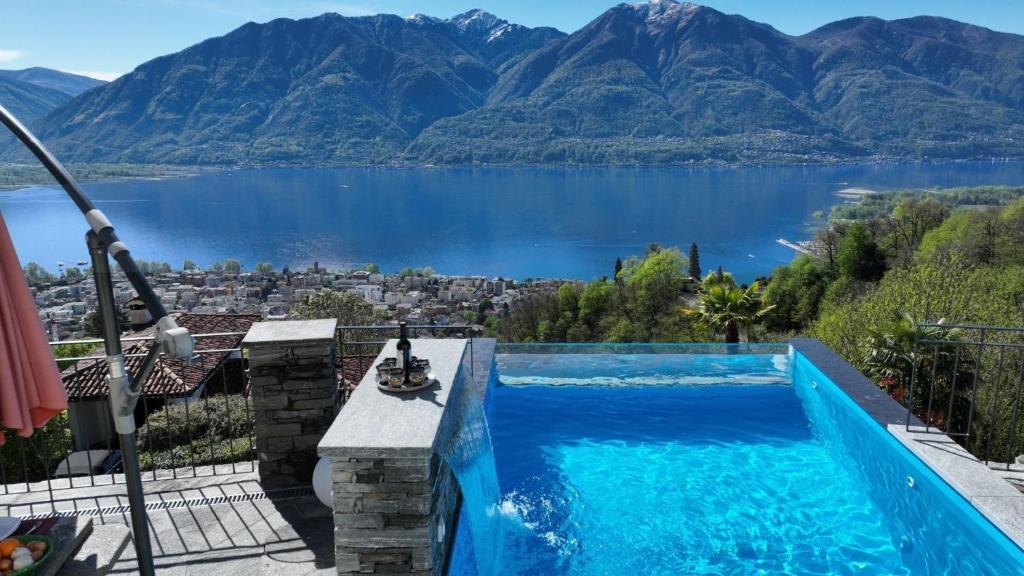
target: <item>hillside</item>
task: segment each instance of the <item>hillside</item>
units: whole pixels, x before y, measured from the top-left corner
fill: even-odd
[[[0,70],[0,79],[14,80],[61,92],[71,97],[76,96],[90,89],[106,84],[105,81],[81,75],[40,67],[33,67],[20,70]]]
[[[156,161],[187,164],[282,163],[374,163],[397,158],[412,139],[440,118],[460,114],[484,105],[501,69],[560,32],[549,29],[528,29],[495,19],[485,23],[468,13],[446,21],[418,15],[407,19],[386,15],[352,18],[331,14],[304,20],[279,19],[265,24],[247,24],[225,36],[204,41],[181,52],[153,60],[103,88],[89,92],[36,125],[39,135],[68,160],[148,163]]]
[[[663,0],[640,5],[619,4],[574,34],[539,49],[498,81],[486,107],[436,123],[411,145],[415,157],[441,162],[587,162],[677,164],[690,161],[761,162],[825,161],[878,155],[911,158],[940,157],[1019,156],[1022,150],[1021,54],[1024,38],[946,20],[926,18],[890,22],[869,18],[835,23],[798,38],[784,35],[771,27],[700,6]]]
[[[570,36],[549,28],[530,29],[477,10],[451,18],[379,16],[351,18],[329,13],[312,19],[250,23],[228,34],[151,61],[110,84],[84,94],[34,123],[39,135],[69,161],[202,164],[317,165],[416,163],[610,163],[641,164],[822,162],[877,158],[928,158],[1024,157],[1024,38],[940,18],[923,17],[892,21],[861,17],[829,24],[801,37],[788,36],[770,26],[694,4],[657,0],[646,4],[618,4]]]
[[[0,104],[4,105],[22,121],[28,121],[44,116],[69,101],[75,96],[91,88],[104,84],[105,82],[81,76],[44,68],[30,68],[22,70],[0,70]]]

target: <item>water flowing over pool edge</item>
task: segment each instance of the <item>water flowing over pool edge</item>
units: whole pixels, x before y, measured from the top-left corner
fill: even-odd
[[[809,418],[816,422],[816,433],[823,426],[830,437],[825,440],[841,444],[837,449],[848,449],[851,433],[856,438],[871,438],[870,454],[863,454],[864,445],[853,442],[857,450],[843,452],[854,473],[876,478],[885,469],[888,481],[870,483],[874,489],[896,490],[909,489],[915,496],[912,505],[931,510],[939,503],[945,522],[908,527],[909,538],[927,538],[946,525],[955,525],[982,535],[980,550],[1003,557],[1011,570],[1024,567],[1024,551],[1002,531],[886,429],[806,357],[786,344],[736,348],[716,346],[642,345],[611,346],[557,345],[499,346],[488,387],[532,385],[518,377],[504,378],[500,368],[507,363],[508,353],[539,356],[560,354],[570,363],[577,360],[572,358],[593,351],[606,360],[613,355],[625,353],[635,356],[687,352],[707,363],[713,355],[740,360],[739,356],[761,355],[760,364],[785,369],[790,383],[774,380],[753,385],[790,385],[796,391]],[[476,522],[467,518],[471,499],[466,497],[457,527],[452,566],[476,565],[476,571],[455,571],[451,574],[476,574],[501,573],[480,571],[479,551],[486,550],[472,533],[471,528]],[[673,381],[662,378],[643,382],[646,386],[684,386],[729,385],[728,379],[697,380],[677,379]],[[611,382],[599,379],[568,379],[555,377],[556,383],[567,387],[608,386]],[[493,401],[494,395],[485,391],[480,405],[485,407]],[[789,362],[783,367],[778,365],[777,355],[783,349]],[[498,516],[508,495],[499,495]],[[907,477],[914,477],[913,486],[907,487]],[[885,497],[882,492],[872,497]]]

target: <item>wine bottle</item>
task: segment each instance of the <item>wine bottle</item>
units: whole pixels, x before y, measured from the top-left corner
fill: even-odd
[[[397,366],[403,369],[405,374],[405,382],[409,382],[409,375],[411,364],[411,343],[407,336],[407,326],[405,321],[399,323],[399,341],[397,345]]]

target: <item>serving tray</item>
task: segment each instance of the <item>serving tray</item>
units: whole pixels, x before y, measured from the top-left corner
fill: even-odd
[[[377,381],[377,387],[381,390],[386,392],[402,394],[403,393],[410,393],[423,390],[432,386],[438,382],[436,378],[432,379],[427,379],[422,383],[418,385],[410,385],[399,387],[392,387],[386,382]]]

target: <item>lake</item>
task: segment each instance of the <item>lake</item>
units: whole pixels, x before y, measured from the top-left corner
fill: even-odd
[[[202,266],[227,258],[238,258],[248,270],[261,260],[296,268],[317,262],[331,268],[375,262],[386,272],[409,266],[431,266],[440,273],[496,276],[589,278],[612,273],[615,259],[643,253],[649,242],[686,249],[697,241],[705,273],[720,265],[746,282],[792,259],[795,252],[778,244],[776,239],[802,240],[823,223],[812,215],[842,201],[835,193],[846,188],[890,189],[991,184],[1024,184],[1024,162],[976,162],[968,163],[736,168],[621,168],[269,169],[207,173],[188,178],[88,183],[83,188],[111,220],[137,259],[166,261],[178,268],[186,257]],[[34,261],[55,272],[58,264],[87,260],[84,220],[64,193],[55,187],[32,187],[0,194],[0,207],[23,263]]]

